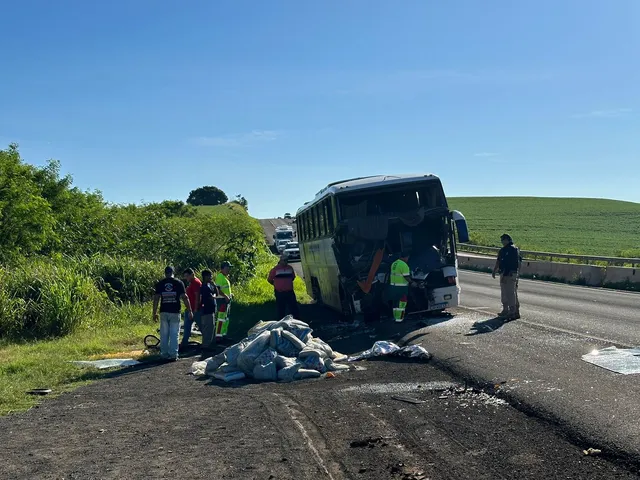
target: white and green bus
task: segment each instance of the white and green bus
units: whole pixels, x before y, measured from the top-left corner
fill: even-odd
[[[439,311],[458,305],[460,289],[457,279],[456,238],[461,244],[469,241],[466,220],[460,212],[449,210],[440,179],[434,174],[371,176],[334,182],[321,190],[311,202],[305,203],[296,214],[301,261],[307,290],[316,301],[340,312],[348,319],[356,314],[377,315],[390,309],[388,297],[388,277],[391,264],[404,253],[408,255],[412,276],[407,313]]]

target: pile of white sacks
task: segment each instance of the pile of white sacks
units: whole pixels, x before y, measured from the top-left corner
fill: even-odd
[[[312,336],[312,330],[309,325],[288,315],[280,321],[260,322],[250,329],[246,338],[240,342],[226,349],[217,356],[192,364],[192,374],[200,376],[204,375],[227,381],[238,380],[247,377],[262,381],[290,381],[308,378],[317,378],[328,372],[349,370],[349,366],[339,363],[347,361],[346,356],[336,352],[325,342]]]

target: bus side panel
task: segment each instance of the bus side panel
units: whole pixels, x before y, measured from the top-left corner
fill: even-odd
[[[313,259],[312,256],[308,253],[309,241],[303,243],[299,243],[300,252],[302,269],[304,278],[303,278],[306,288],[308,295],[312,297],[313,293],[311,281],[311,269],[310,265]]]
[[[332,247],[332,238],[323,238],[321,239],[305,242],[301,249],[301,259],[304,276],[305,285],[310,296],[313,296],[313,289],[312,278],[316,278],[320,289],[320,293],[324,304],[339,311],[341,307],[340,302],[338,279],[338,267]]]
[[[324,238],[319,241],[320,245],[319,254],[319,261],[322,266],[319,270],[318,280],[320,285],[323,301],[327,305],[339,311],[341,307],[340,301],[338,279],[339,277],[337,264],[332,246],[333,242],[333,238]]]

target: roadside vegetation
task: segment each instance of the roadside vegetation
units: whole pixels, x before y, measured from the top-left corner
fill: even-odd
[[[271,318],[276,310],[268,308],[274,294],[266,279],[267,270],[277,261],[265,246],[263,232],[258,222],[247,214],[245,198],[221,205],[196,207],[177,201],[137,205],[110,205],[96,192],[86,192],[73,187],[71,177],[61,177],[59,163],[52,161],[42,168],[24,163],[15,145],[0,151],[0,414],[27,408],[39,400],[24,393],[33,388],[51,388],[57,393],[102,376],[102,372],[83,370],[67,362],[86,359],[112,352],[141,354],[143,336],[156,333],[157,325],[152,322],[150,303],[154,283],[161,277],[165,266],[172,263],[179,271],[186,267],[215,269],[224,259],[233,263],[232,280],[237,298],[235,318],[242,314],[256,319]],[[297,290],[303,301],[302,283],[298,281]]]
[[[509,232],[519,247],[525,250],[530,250],[585,255],[633,257],[640,259],[640,203],[599,199],[516,197],[508,198],[486,197],[455,197],[449,199],[450,208],[460,210],[467,219],[471,236],[471,243],[486,246],[499,246],[499,238],[502,233]]]

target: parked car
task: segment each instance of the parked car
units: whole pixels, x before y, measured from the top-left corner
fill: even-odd
[[[292,260],[299,260],[300,258],[300,253],[299,246],[298,242],[290,242],[286,244],[286,245],[283,252],[284,254],[288,255],[289,259]]]

